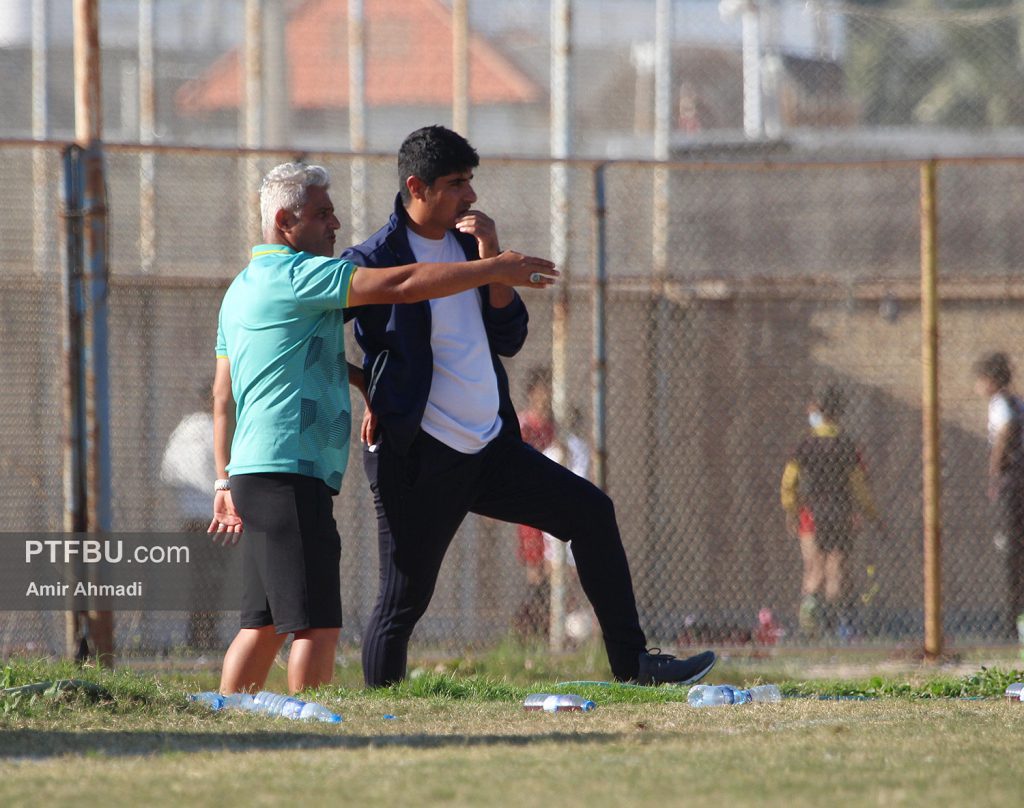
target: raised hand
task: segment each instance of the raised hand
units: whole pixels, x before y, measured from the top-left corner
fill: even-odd
[[[488,216],[480,211],[471,209],[458,218],[455,223],[455,228],[459,231],[473,236],[477,241],[481,258],[489,258],[497,256],[500,252],[496,226],[495,222]]]

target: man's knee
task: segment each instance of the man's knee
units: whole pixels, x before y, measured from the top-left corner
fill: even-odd
[[[376,623],[378,630],[391,637],[410,636],[418,620],[425,614],[433,594],[433,587],[408,586],[389,600],[381,602],[378,607]]]
[[[616,519],[614,502],[607,494],[595,485],[588,483],[588,487],[585,504],[582,512],[586,514],[598,524],[614,523]]]
[[[340,634],[340,627],[324,627],[320,628],[312,628],[301,630],[294,632],[294,640],[308,640],[317,645],[326,644],[336,644]]]

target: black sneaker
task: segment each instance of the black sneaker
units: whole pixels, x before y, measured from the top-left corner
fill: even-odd
[[[693,684],[701,680],[713,667],[717,660],[716,654],[710,650],[685,659],[679,659],[672,655],[660,653],[660,648],[640,653],[639,664],[638,683],[644,685],[661,684],[665,683],[683,685]]]

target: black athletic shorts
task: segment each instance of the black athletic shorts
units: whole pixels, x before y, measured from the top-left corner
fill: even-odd
[[[852,520],[848,514],[842,514],[833,518],[821,518],[815,513],[815,543],[821,551],[826,553],[838,551],[848,554],[851,552],[853,544],[853,529]]]
[[[242,628],[257,628],[273,625],[280,634],[312,628],[340,627],[342,623],[340,587],[340,540],[333,514],[333,496],[336,492],[319,479],[303,475],[280,473],[257,473],[230,476],[232,500],[243,521],[243,592],[240,623]]]

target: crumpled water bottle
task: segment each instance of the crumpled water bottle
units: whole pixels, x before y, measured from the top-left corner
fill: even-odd
[[[702,707],[744,704],[753,702],[764,703],[780,702],[782,698],[781,692],[777,686],[769,684],[757,686],[747,689],[739,688],[729,685],[695,685],[688,693],[687,700],[689,705],[695,707]]]
[[[342,721],[341,716],[334,713],[326,707],[314,702],[306,702],[291,696],[261,690],[254,698],[254,710],[258,712],[273,716],[281,716],[295,720],[313,720],[331,723],[338,723]]]
[[[542,710],[550,713],[568,711],[576,711],[589,712],[596,708],[595,702],[575,694],[556,694],[536,693],[528,696],[524,702],[523,706],[525,710],[534,711]]]
[[[1024,682],[1018,682],[1010,685],[1005,692],[1005,696],[1008,701],[1015,702],[1019,702],[1024,701]]]

